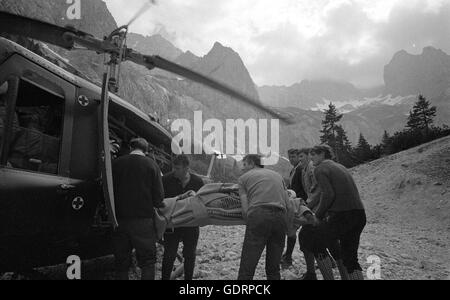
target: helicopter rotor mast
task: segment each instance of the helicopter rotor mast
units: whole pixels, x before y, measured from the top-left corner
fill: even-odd
[[[110,52],[110,61],[108,64],[108,70],[109,74],[108,87],[109,91],[116,93],[119,91],[120,69],[120,63],[125,60],[125,55],[127,51],[126,44],[126,39],[128,32],[129,27],[138,19],[148,10],[150,9],[151,5],[156,5],[156,0],[147,0],[144,4],[130,20],[127,24],[118,28],[111,33],[105,40],[111,42],[116,49],[118,49],[118,52]]]

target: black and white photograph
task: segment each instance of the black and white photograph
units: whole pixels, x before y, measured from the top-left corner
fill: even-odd
[[[275,296],[284,291],[276,282],[339,280],[378,281],[409,280],[450,280],[450,0],[24,0],[0,0],[0,281],[69,280],[131,280],[170,281],[177,285],[170,289],[174,296],[218,297],[244,295]]]

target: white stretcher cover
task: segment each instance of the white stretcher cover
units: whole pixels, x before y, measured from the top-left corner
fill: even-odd
[[[245,225],[246,223],[243,216],[241,200],[239,196],[239,187],[235,184],[228,184],[215,183],[206,185],[202,188],[193,196],[182,199],[177,201],[177,198],[164,199],[165,209],[160,209],[160,213],[165,217],[168,229],[180,227],[202,227],[210,225],[223,226],[228,226]],[[288,235],[292,235],[299,227],[308,223],[304,215],[307,212],[312,212],[305,206],[301,205],[301,199],[295,198],[295,193],[289,193],[290,197],[285,197],[288,199],[286,216],[288,225]]]

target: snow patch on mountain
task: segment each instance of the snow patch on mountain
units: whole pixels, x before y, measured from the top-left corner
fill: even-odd
[[[380,95],[376,97],[364,98],[360,100],[337,101],[333,101],[328,99],[323,98],[321,103],[317,103],[315,107],[310,110],[315,111],[322,111],[328,109],[329,104],[332,103],[338,108],[341,113],[348,113],[354,111],[358,109],[366,106],[383,105],[394,106],[407,104],[411,104],[417,99],[417,95],[412,95],[404,97],[402,96],[396,96],[388,95],[386,96]]]

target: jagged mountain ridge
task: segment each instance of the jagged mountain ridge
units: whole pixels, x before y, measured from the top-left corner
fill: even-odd
[[[402,51],[398,52],[385,68],[385,86],[367,90],[359,90],[349,83],[324,81],[303,82],[289,87],[260,87],[259,92],[263,103],[277,107],[283,112],[293,114],[296,119],[309,118],[313,116],[322,116],[322,113],[314,114],[304,111],[310,109],[321,111],[327,108],[330,102],[336,105],[342,113],[346,113],[343,119],[343,125],[352,143],[356,143],[360,133],[363,133],[371,145],[379,143],[384,130],[393,133],[404,128],[406,123],[408,114],[412,108],[420,92],[438,108],[435,124],[440,126],[444,124],[450,125],[450,56],[441,50],[430,47],[426,47],[421,55],[412,55]],[[318,121],[309,124],[314,127],[314,140],[318,140],[321,125]],[[299,133],[294,127],[287,127],[288,135],[298,138]]]
[[[197,101],[202,104],[196,109],[204,109],[204,114],[208,117],[223,118],[232,114],[237,116],[248,117],[256,115],[253,109],[245,109],[228,104],[225,109],[219,112],[208,108],[211,104],[211,99],[202,95],[208,94],[210,90],[201,86],[188,83],[183,80],[174,80],[175,77],[167,76],[161,76],[161,72],[147,70],[133,64],[125,63],[122,72],[122,88],[120,96],[147,112],[158,112],[160,117],[183,112],[190,107],[182,107],[184,103],[191,102],[190,97],[195,96]],[[117,24],[103,1],[99,0],[82,0],[82,20],[76,21],[64,20],[65,10],[68,6],[64,1],[54,0],[21,1],[3,0],[0,4],[0,10],[6,11],[39,19],[62,26],[69,25],[81,30],[92,33],[98,37],[102,37],[117,28]],[[209,59],[209,55],[205,56],[206,62],[202,62],[202,58],[198,58],[196,68],[218,79],[231,85],[239,80],[241,88],[255,95],[256,91],[253,83],[244,64],[238,55],[217,43],[210,54],[226,57],[229,63],[233,66],[231,75],[220,61],[216,65]],[[99,82],[103,71],[103,56],[99,56],[94,53],[83,51],[66,51],[52,47],[82,72],[95,82]],[[152,48],[146,37],[137,46],[149,54],[166,54],[161,56],[175,59],[175,54],[183,55],[182,51],[177,49],[161,36],[149,38],[154,41],[155,48]],[[218,94],[213,97],[226,104],[231,103],[231,99]],[[131,34],[128,42],[131,46],[141,37]],[[191,53],[185,53],[191,62],[196,60],[195,56]],[[169,107],[181,107],[181,111],[168,111]],[[172,49],[173,54],[163,52],[164,47]],[[243,78],[239,78],[240,73],[244,74]],[[182,90],[187,87],[186,91]]]
[[[329,99],[338,94],[338,100],[348,104],[340,106],[340,110],[346,114],[342,122],[351,140],[355,145],[361,131],[371,144],[379,143],[385,129],[391,133],[403,129],[406,122],[407,115],[416,99],[415,95],[403,97],[382,96],[375,97],[385,91],[383,87],[367,90],[360,90],[348,83],[323,80],[321,81],[305,81],[295,87],[299,90],[307,91],[311,90],[318,94],[328,93]],[[297,110],[288,107],[280,109],[285,113],[297,114],[298,124],[294,126],[283,127],[282,139],[283,143],[291,143],[310,146],[318,142],[321,125],[322,112],[312,113],[301,109]],[[184,64],[213,77],[214,68],[204,69],[197,66],[202,59],[190,53],[186,53],[186,57],[192,57]],[[438,125],[444,124],[449,118],[449,111],[441,97],[434,102],[440,102],[437,120]],[[232,68],[222,56],[217,59],[209,59],[214,55],[214,48],[203,61],[225,61],[221,66],[226,66],[230,69],[229,74],[233,73]],[[309,119],[312,115],[316,121],[305,127],[300,119],[305,118]],[[329,102],[324,101],[322,106],[316,108],[325,109]],[[181,90],[188,91],[191,85],[187,84]],[[190,95],[197,99],[199,95],[191,91]],[[199,108],[192,100],[189,105]],[[238,87],[239,82],[232,82],[233,86]],[[282,152],[289,147],[282,146]],[[235,53],[232,49],[226,48],[231,53]],[[328,85],[329,89],[323,89],[324,85]],[[353,101],[347,101],[352,96]],[[217,44],[218,49],[223,45]],[[357,99],[364,96],[363,100]],[[249,74],[249,81],[252,81]],[[171,86],[175,90],[177,87]],[[211,101],[214,106],[215,101]]]
[[[180,56],[176,58],[175,63],[177,63],[181,65],[186,67],[191,68],[197,64],[200,60],[201,58],[189,51],[186,52],[181,54]]]
[[[385,104],[377,102],[360,107],[345,114],[342,120],[342,124],[352,144],[356,145],[361,132],[371,145],[379,144],[385,130],[391,134],[397,131],[403,130],[406,126],[408,114],[417,98],[416,96],[402,98],[403,102],[395,105]],[[295,107],[290,107],[286,108],[276,108],[281,112],[291,115],[299,124],[283,127],[282,140],[287,141],[288,145],[294,146],[295,144],[303,146],[311,146],[320,142],[320,131],[322,127],[321,122],[325,116],[322,111],[303,110]],[[450,124],[450,93],[431,102],[437,106],[437,115],[435,119],[435,124],[441,126]]]
[[[162,124],[170,128],[170,123],[176,119],[187,119],[194,123],[194,111],[202,111],[204,121],[212,118],[223,120],[240,118],[244,119],[255,118],[262,115],[250,106],[241,103],[203,86],[181,78],[170,73],[156,69],[150,70],[129,62],[124,62],[121,66],[119,96],[143,111],[159,118]],[[184,53],[161,36],[147,37],[131,34],[127,41],[129,47],[136,46],[137,50],[149,55],[158,55],[210,76],[231,86],[238,86],[240,90],[257,99],[257,92],[254,84],[242,60],[236,52],[217,43],[210,52],[201,58],[188,51]],[[64,16],[66,7],[59,0],[39,1],[34,2],[24,1],[1,0],[0,5],[0,10],[6,11],[42,20],[62,26],[68,25],[100,37],[105,36],[115,29],[117,25],[104,2],[100,0],[82,0],[82,21],[68,22],[60,21]],[[100,85],[105,63],[103,55],[98,55],[89,51],[67,51],[54,46],[41,43],[34,43],[30,40],[7,36],[18,42],[55,63],[54,55],[71,65],[70,71],[77,74],[81,73],[90,80]],[[226,162],[215,164],[212,176],[218,180],[233,180],[234,176],[240,172],[236,164],[230,164],[230,158]],[[202,172],[205,163],[193,157],[193,164],[198,172]],[[215,61],[216,58],[224,61]],[[76,69],[75,73],[72,66]]]
[[[340,82],[333,80],[306,80],[288,87],[284,86],[263,86],[258,89],[262,102],[268,105],[282,108],[291,107],[298,107],[304,109],[313,109],[322,108],[330,102],[334,103],[339,107],[347,106],[346,110],[355,109],[368,103],[372,104],[376,98],[381,99],[387,97],[393,98],[416,96],[420,93],[429,99],[439,101],[450,87],[450,56],[443,51],[432,47],[424,47],[422,54],[412,55],[403,50],[396,53],[384,69],[384,77],[385,85],[369,89],[360,89],[348,82]]]
[[[358,90],[353,84],[346,82],[339,82],[331,80],[304,80],[301,82],[288,87],[284,86],[264,86],[259,88],[259,93],[262,102],[268,105],[279,107],[298,107],[304,109],[311,109],[316,107],[322,100],[327,99],[330,101],[341,101],[356,100],[364,97],[363,91]]]
[[[217,79],[228,78],[228,82],[227,83],[251,97],[258,99],[259,97],[254,82],[246,68],[242,68],[243,62],[238,53],[237,53],[232,49],[224,46],[218,42],[216,42],[211,51],[192,67],[197,71],[201,73]]]
[[[124,63],[122,67],[120,96],[145,112],[156,114],[161,120],[163,124],[178,118],[193,120],[193,111],[202,110],[204,119],[215,118],[222,120],[244,118],[242,119],[256,118],[266,116],[251,107],[217,93],[207,88],[159,70],[149,70],[131,63]],[[353,111],[344,117],[343,123],[351,141],[355,144],[361,131],[373,145],[380,141],[383,131],[387,129],[391,132],[402,128],[415,97],[397,99],[376,96],[383,91],[379,88],[367,91],[360,91],[352,85],[344,82],[337,83],[323,80],[330,88],[322,89],[319,83],[312,81],[306,81],[296,87],[305,91],[312,90],[317,94],[325,90],[327,97],[338,95],[341,100],[356,99],[353,104],[347,104],[347,110]],[[199,57],[190,52],[181,53],[174,61],[227,83],[254,97],[258,97],[258,91],[244,63],[237,52],[218,43],[203,57]],[[291,105],[295,108],[288,107],[281,110],[292,115],[298,120],[298,124],[287,126],[281,124],[280,151],[283,155],[291,147],[311,146],[319,141],[322,113],[318,111],[308,111],[308,107]],[[63,12],[61,1],[53,0],[21,1],[3,0],[0,4],[0,10],[6,10],[62,25],[68,23],[60,19]],[[88,32],[92,32],[97,36],[103,36],[118,26],[102,0],[85,1],[82,4],[84,22],[73,22],[71,25]],[[94,81],[99,82],[103,71],[103,57],[86,51],[67,51],[56,49],[59,53]],[[442,122],[450,119],[448,107],[446,111],[438,110],[438,119]],[[149,47],[144,51],[150,54],[165,54],[158,51],[157,44],[155,49]],[[385,104],[398,101],[402,102],[393,109]],[[369,105],[361,106],[360,95],[368,97],[364,99]],[[448,97],[441,97],[440,102],[446,105]],[[133,44],[133,34],[127,43]],[[314,101],[305,98],[313,105]],[[167,46],[168,41],[163,42]]]
[[[421,55],[413,55],[403,51],[396,53],[390,63],[385,67],[384,74],[384,78],[386,86],[386,94],[391,94],[394,96],[404,96],[422,94],[428,98],[436,98],[441,96],[446,90],[450,88],[450,56],[443,51],[432,47],[425,47]]]
[[[179,56],[183,54],[183,51],[177,48],[171,43],[161,36],[162,35],[157,34],[150,36],[144,36],[139,34],[133,33],[129,33],[127,37],[127,43],[128,47],[132,48],[144,54],[153,55],[158,55],[167,59],[172,60],[176,60]]]

